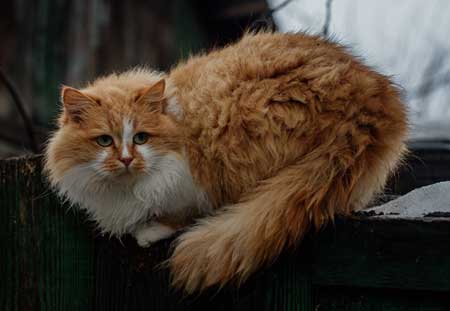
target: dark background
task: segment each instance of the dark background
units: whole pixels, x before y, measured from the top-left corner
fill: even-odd
[[[14,84],[23,102],[23,106],[30,117],[38,151],[42,150],[48,131],[52,129],[59,104],[59,91],[62,84],[76,87],[100,75],[144,65],[160,70],[167,70],[179,59],[186,58],[189,54],[221,46],[240,37],[241,32],[269,10],[265,1],[185,1],[179,0],[157,1],[142,1],[61,0],[57,1],[38,0],[36,1],[3,1],[0,13],[0,67],[4,76]],[[0,158],[25,154],[33,151],[21,117],[8,89],[0,82]]]
[[[0,66],[2,79],[0,83],[0,159],[33,153],[42,152],[49,133],[54,127],[54,119],[59,108],[59,91],[62,84],[78,87],[100,75],[144,65],[161,70],[167,70],[179,60],[187,57],[191,54],[222,46],[239,38],[244,30],[249,28],[274,27],[268,2],[260,0],[232,1],[179,0],[153,1],[136,0],[130,1],[80,0],[42,0],[30,1],[3,1],[0,13]],[[405,166],[390,182],[389,191],[393,193],[404,193],[419,186],[450,179],[449,154],[450,146],[449,139],[437,139],[416,140],[408,142],[412,151]],[[18,106],[6,84],[5,79],[12,83],[23,105]],[[21,106],[29,119],[29,132],[20,111]]]

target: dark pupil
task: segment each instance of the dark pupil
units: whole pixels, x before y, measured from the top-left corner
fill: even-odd
[[[100,144],[105,145],[106,145],[110,144],[111,140],[110,142],[110,137],[106,135],[101,135],[103,136],[100,136],[99,140]]]
[[[138,133],[134,136],[133,140],[135,144],[143,144],[147,141],[148,137],[148,134],[144,132],[140,132],[142,133]]]

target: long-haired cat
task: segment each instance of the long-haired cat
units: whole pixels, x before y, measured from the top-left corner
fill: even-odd
[[[202,217],[177,239],[170,263],[174,284],[190,292],[214,285],[221,286],[230,281],[240,283],[258,268],[272,262],[283,249],[295,247],[310,228],[317,229],[340,214],[363,208],[383,186],[389,173],[393,171],[405,150],[404,142],[407,134],[407,117],[398,90],[386,77],[375,72],[350,55],[340,46],[317,37],[299,34],[259,33],[246,35],[237,43],[205,55],[192,57],[166,75],[143,69],[137,69],[99,79],[79,90],[65,86],[62,91],[63,110],[59,119],[59,128],[51,139],[47,150],[46,167],[52,183],[64,197],[87,211],[103,231],[119,236],[128,233],[133,234],[141,246],[147,246]]]

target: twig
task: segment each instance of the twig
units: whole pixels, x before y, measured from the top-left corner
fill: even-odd
[[[326,0],[326,4],[325,21],[324,23],[322,32],[323,36],[327,37],[329,32],[329,28],[331,19],[331,12],[332,0]]]
[[[29,138],[29,142],[31,150],[35,153],[38,153],[38,149],[34,134],[31,120],[27,114],[20,96],[18,93],[16,88],[12,81],[8,78],[0,67],[0,79],[10,93],[13,100],[20,114],[24,124],[25,129]]]
[[[439,75],[438,77],[434,77],[431,79],[427,80],[424,82],[419,86],[413,89],[410,93],[413,98],[421,99],[424,98],[436,90],[443,87],[450,85],[450,72],[447,72],[447,73]]]
[[[272,15],[276,12],[283,8],[292,2],[294,0],[285,0],[285,1],[276,6],[268,11],[267,14],[271,16]]]
[[[292,2],[294,1],[292,0],[286,0],[281,3],[273,8],[272,8],[261,14],[259,18],[254,21],[250,26],[250,29],[256,29],[260,27],[260,25],[267,26],[268,26],[272,29],[274,29],[273,14],[285,7]]]

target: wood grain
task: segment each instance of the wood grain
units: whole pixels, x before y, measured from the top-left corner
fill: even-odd
[[[442,291],[450,292],[450,219],[416,220],[367,218],[369,219],[341,219],[334,231],[330,228],[318,236],[312,251],[314,255],[313,272],[313,283],[319,285],[334,285],[381,288]]]
[[[36,157],[0,161],[0,274],[2,278],[0,294],[0,310],[85,310],[91,305],[94,265],[94,246],[91,231],[83,216],[61,205],[42,180],[40,158]]]

